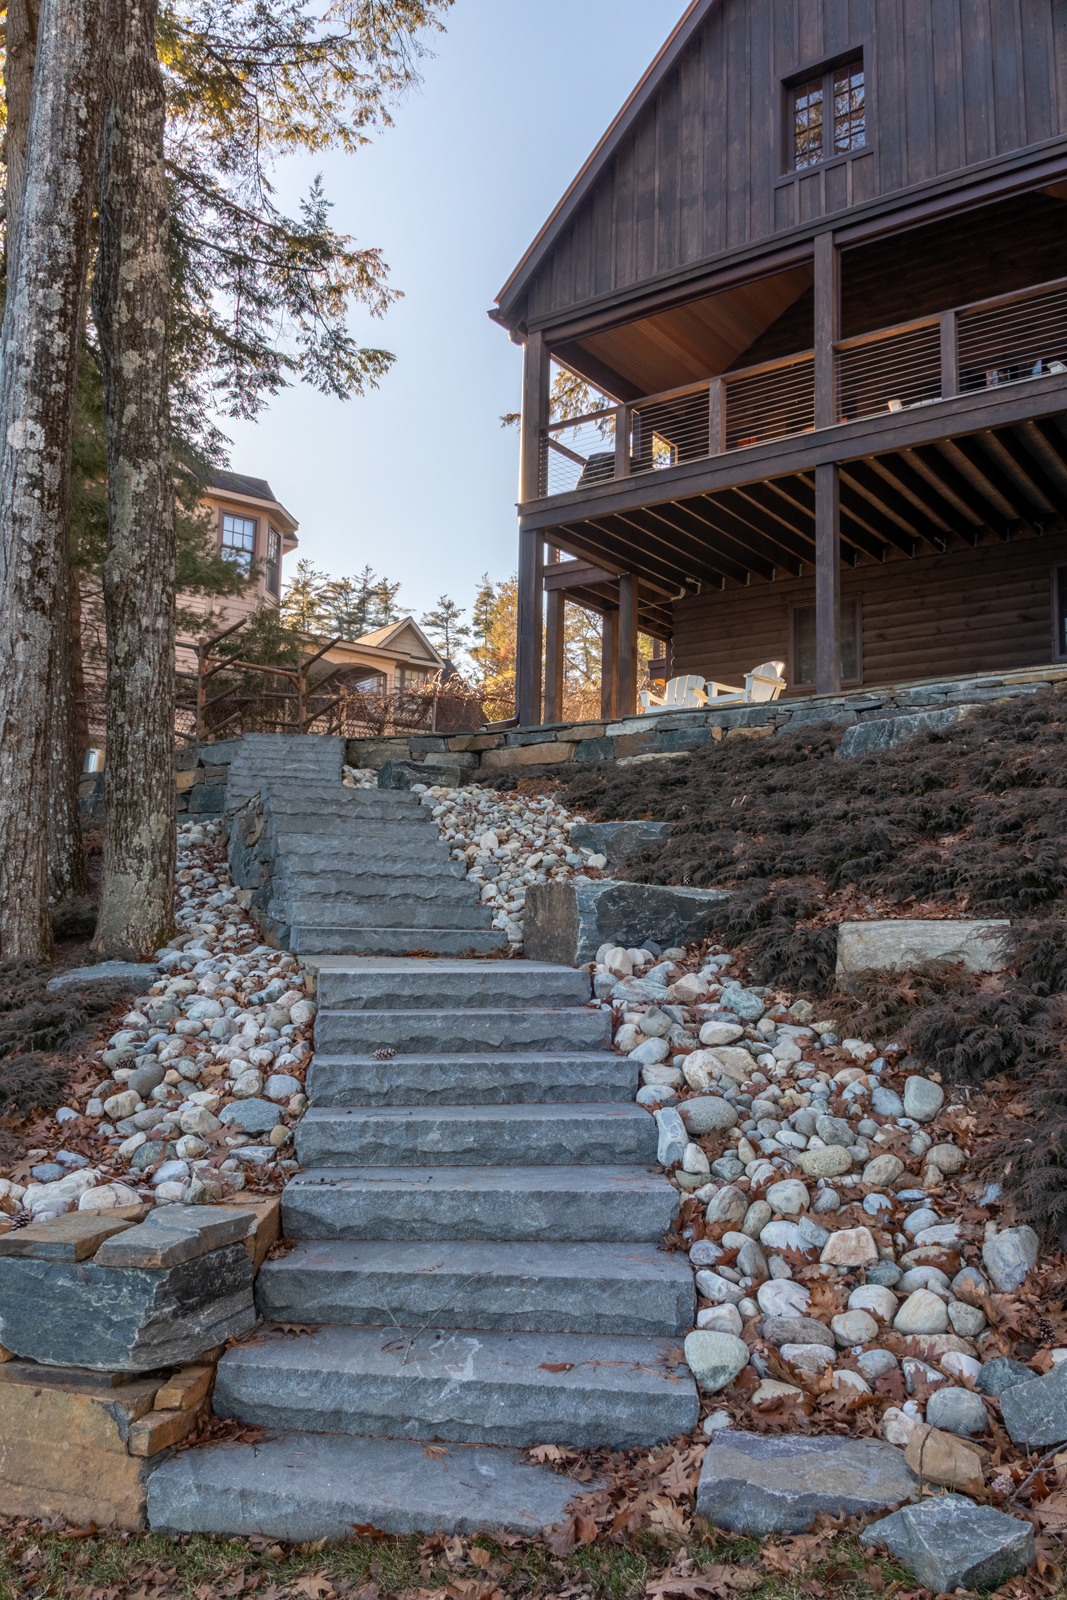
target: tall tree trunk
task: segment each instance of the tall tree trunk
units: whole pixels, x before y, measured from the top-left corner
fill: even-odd
[[[103,354],[109,482],[109,533],[104,578],[107,643],[104,890],[93,948],[107,954],[148,955],[173,928],[176,805],[174,769],[174,634],[175,532],[168,407],[169,221],[163,154],[165,100],[155,43],[157,0],[125,0],[121,54],[102,148],[98,259],[93,288],[93,310]]]
[[[76,595],[77,575],[71,568],[69,526],[65,541],[66,559],[57,562],[56,657],[53,671],[49,749],[48,871],[50,901],[53,911],[89,898],[90,888],[82,840],[78,794],[78,753],[77,708],[75,693],[75,650],[80,648],[80,606]]]
[[[25,167],[37,39],[39,5],[36,0],[8,0],[6,11],[4,78],[6,125],[4,141],[4,159],[6,170],[5,197],[5,263],[9,259],[20,213],[25,184]]]
[[[0,333],[0,948],[5,956],[47,959],[53,946],[48,915],[47,838],[51,680],[56,661],[55,636],[68,549],[69,483],[74,401],[86,270],[113,17],[106,0],[43,0],[39,22],[21,213],[8,253],[7,295]]]

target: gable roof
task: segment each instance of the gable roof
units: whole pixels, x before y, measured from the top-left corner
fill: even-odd
[[[506,282],[496,298],[497,310],[489,312],[492,318],[510,327],[518,321],[516,306],[529,280],[540,266],[570,222],[575,212],[593,188],[612,157],[617,146],[634,125],[710,12],[721,0],[690,0],[689,6]]]
[[[387,648],[404,630],[410,630],[416,637],[422,648],[424,657],[444,665],[444,659],[428,639],[410,615],[361,636],[354,643]]]

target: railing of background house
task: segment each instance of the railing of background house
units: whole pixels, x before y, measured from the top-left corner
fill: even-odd
[[[550,425],[541,432],[541,496],[562,494],[813,431],[815,424],[815,352],[808,350],[623,404],[613,405]],[[833,347],[833,412],[839,424],[928,405],[959,394],[1067,372],[1067,277],[839,341]]]

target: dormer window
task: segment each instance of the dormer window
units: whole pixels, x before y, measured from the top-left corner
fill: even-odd
[[[231,562],[245,572],[249,572],[252,559],[255,553],[255,539],[256,525],[255,521],[225,513],[222,517],[221,544],[220,552],[223,558]]]
[[[834,157],[866,146],[866,105],[863,57],[857,57],[844,64],[819,71],[792,85],[788,90],[791,136],[791,163],[796,171]]]

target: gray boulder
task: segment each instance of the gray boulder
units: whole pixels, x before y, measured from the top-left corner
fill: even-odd
[[[62,973],[52,978],[46,985],[46,992],[55,994],[67,990],[75,990],[105,983],[120,982],[130,993],[139,994],[146,992],[156,981],[162,969],[158,965],[112,960]]]
[[[580,824],[571,830],[569,837],[571,846],[574,850],[587,849],[606,856],[609,864],[613,864],[631,853],[648,846],[665,842],[674,829],[672,823],[633,820]]]
[[[953,1386],[945,1386],[931,1395],[926,1406],[926,1421],[933,1427],[966,1438],[977,1436],[987,1431],[989,1420],[985,1405],[979,1396],[965,1389]]]
[[[668,1168],[676,1162],[681,1160],[689,1140],[684,1124],[677,1110],[672,1107],[664,1107],[653,1114],[659,1131],[657,1155],[657,1159],[662,1166]]]
[[[868,1526],[861,1537],[867,1546],[883,1545],[916,1576],[920,1583],[935,1593],[993,1588],[1027,1569],[1035,1560],[1034,1532],[1030,1524],[955,1494],[925,1499],[919,1506],[908,1506]]]
[[[1008,1389],[1018,1384],[1032,1382],[1035,1377],[1034,1371],[1022,1363],[1006,1357],[997,1357],[983,1364],[975,1385],[982,1394],[998,1397]]]
[[[1039,1241],[1035,1230],[1025,1225],[1020,1227],[1002,1230],[984,1243],[982,1255],[983,1264],[996,1289],[1001,1292],[1010,1292],[1021,1286],[1030,1270],[1036,1265],[1039,1251]]]
[[[524,941],[526,958],[578,966],[594,961],[598,948],[610,938],[636,945],[650,938],[666,948],[705,938],[711,930],[728,891],[656,886],[604,879],[592,883],[554,882],[529,886],[525,903]]]
[[[1002,1414],[1012,1441],[1030,1451],[1044,1451],[1067,1440],[1067,1362],[1054,1367],[1045,1375],[1015,1384],[1001,1391],[999,1398]]]
[[[717,1433],[705,1456],[697,1493],[697,1512],[715,1526],[762,1537],[772,1532],[802,1532],[819,1513],[867,1515],[887,1506],[919,1497],[919,1481],[898,1449],[881,1441],[833,1437],[763,1436],[728,1429]]]
[[[101,1371],[147,1371],[194,1361],[210,1348],[250,1333],[255,1321],[252,1262],[243,1243],[234,1243],[162,1270],[98,1266],[94,1261],[68,1262],[0,1257],[0,1342],[11,1352],[47,1365],[80,1367]]]
[[[679,1109],[679,1115],[692,1138],[698,1138],[712,1131],[728,1129],[735,1126],[739,1119],[737,1110],[721,1097],[713,1095],[700,1095],[685,1101]]]
[[[897,747],[923,735],[941,730],[960,720],[969,708],[963,707],[941,707],[931,710],[908,715],[880,717],[858,722],[847,728],[835,752],[836,759],[847,759]]]
[[[219,1114],[220,1120],[224,1123],[231,1123],[241,1128],[244,1132],[254,1135],[268,1133],[283,1120],[279,1106],[258,1097],[245,1100],[235,1101],[223,1108]]]
[[[995,971],[1004,968],[1003,939],[1010,927],[1006,920],[901,920],[840,923],[838,932],[837,973],[869,969],[898,970],[910,968],[925,960],[948,960],[962,963],[971,971]]]

